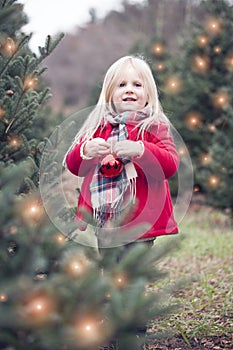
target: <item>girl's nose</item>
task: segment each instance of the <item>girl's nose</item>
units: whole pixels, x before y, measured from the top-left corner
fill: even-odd
[[[134,89],[133,91],[133,86],[129,84],[129,85],[126,86],[125,92],[128,93],[133,93]]]

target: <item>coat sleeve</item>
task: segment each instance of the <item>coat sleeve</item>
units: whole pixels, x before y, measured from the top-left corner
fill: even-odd
[[[88,160],[84,160],[80,155],[80,150],[82,143],[82,142],[78,144],[67,154],[66,159],[66,165],[70,172],[77,176],[83,177],[87,175],[90,171],[94,169],[95,165],[97,164],[97,160],[95,158]]]
[[[168,179],[175,174],[179,166],[179,156],[171,134],[169,130],[169,126],[163,123],[158,126],[150,128],[153,130],[147,132],[147,137],[142,141],[144,145],[144,153],[140,158],[136,159],[136,163],[142,168],[146,175],[149,175],[158,180]]]

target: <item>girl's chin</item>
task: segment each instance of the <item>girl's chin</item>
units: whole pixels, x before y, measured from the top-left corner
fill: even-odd
[[[127,104],[119,105],[116,106],[117,111],[120,112],[131,111],[135,111],[139,109],[140,109],[142,108],[137,105],[139,104],[128,103]]]

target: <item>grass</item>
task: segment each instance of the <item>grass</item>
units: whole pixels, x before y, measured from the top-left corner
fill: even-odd
[[[158,288],[170,283],[174,283],[182,279],[187,279],[187,284],[180,290],[174,293],[169,302],[176,302],[180,304],[180,308],[178,312],[164,319],[158,320],[151,323],[150,332],[158,332],[171,331],[174,337],[182,338],[187,348],[204,349],[233,349],[233,344],[229,344],[232,340],[233,326],[233,312],[232,308],[233,294],[233,239],[232,224],[228,218],[223,214],[211,208],[196,206],[193,205],[190,209],[180,226],[181,235],[185,236],[180,249],[167,258],[163,259],[160,264],[162,269],[169,272],[169,274],[166,280],[161,281],[161,285],[152,286],[152,288]],[[154,347],[151,345],[150,349],[163,349],[163,347]],[[196,347],[192,344],[198,344],[202,344],[202,347]],[[194,282],[189,280],[194,277]],[[174,349],[178,347],[174,344]],[[169,350],[173,349],[170,345]]]

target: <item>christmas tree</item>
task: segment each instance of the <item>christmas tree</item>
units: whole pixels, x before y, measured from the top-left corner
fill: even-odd
[[[148,251],[145,247],[140,245],[129,250],[117,265],[117,260],[122,248],[106,249],[104,256],[100,257],[96,249],[78,244],[54,227],[46,215],[38,189],[40,158],[45,141],[35,137],[35,119],[40,118],[43,105],[49,96],[49,90],[40,78],[45,69],[40,67],[43,59],[51,53],[61,38],[53,41],[48,36],[45,47],[41,47],[39,58],[27,48],[31,36],[25,36],[20,30],[26,19],[22,11],[22,6],[13,1],[0,0],[0,38],[1,42],[0,53],[1,80],[0,85],[1,92],[0,107],[0,176],[1,245],[0,254],[0,345],[1,349],[61,350],[74,349],[78,350],[104,348],[136,349],[140,347],[144,340],[140,335],[140,327],[144,327],[148,321],[174,309],[165,302],[168,289],[157,292],[149,289],[149,284],[160,279],[165,275],[157,268],[156,263],[175,246],[174,241],[168,245]]]
[[[194,28],[180,50],[178,57],[174,57],[169,75],[163,82],[161,88],[166,94],[164,101],[165,109],[170,112],[172,121],[182,136],[188,148],[193,162],[195,179],[194,193],[204,193],[207,203],[228,211],[232,216],[233,208],[232,200],[233,196],[231,183],[232,161],[227,152],[232,146],[232,101],[233,67],[232,62],[233,9],[232,4],[225,0],[206,0],[201,2],[199,6],[203,9],[204,16],[202,21],[195,24]]]

